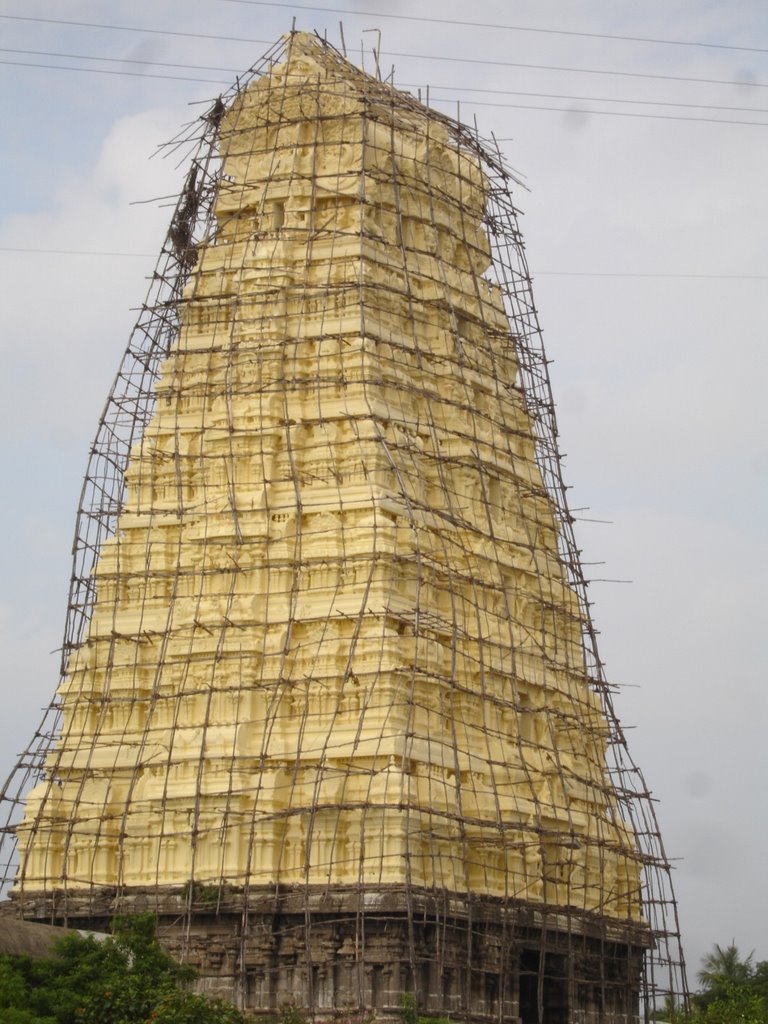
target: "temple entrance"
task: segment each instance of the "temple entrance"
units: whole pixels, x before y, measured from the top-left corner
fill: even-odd
[[[569,1014],[567,956],[543,953],[537,950],[523,950],[520,955],[519,968],[519,1016],[522,1024],[568,1024]]]

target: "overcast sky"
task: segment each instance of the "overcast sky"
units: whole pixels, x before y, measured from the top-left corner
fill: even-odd
[[[291,26],[323,32],[337,45],[341,18],[348,49],[371,70],[380,29],[382,67],[405,89],[428,86],[434,106],[471,121],[500,138],[508,161],[531,186],[517,196],[551,368],[573,507],[584,509],[578,533],[589,577],[632,582],[593,582],[591,594],[609,679],[622,688],[615,705],[654,795],[668,853],[678,863],[675,875],[687,958],[693,970],[712,944],[731,942],[767,960],[766,683],[766,344],[768,265],[768,4],[760,0],[476,0],[471,5],[452,0],[336,0],[346,11],[222,0],[0,0],[2,161],[0,165],[0,288],[2,292],[0,611],[3,711],[0,717],[0,775],[6,776],[56,687],[68,580],[74,518],[89,445],[163,235],[170,210],[141,202],[178,191],[183,172],[169,160],[150,159],[155,147],[203,109],[191,104],[215,96]]]

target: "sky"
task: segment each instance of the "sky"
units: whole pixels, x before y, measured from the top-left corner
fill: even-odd
[[[388,0],[337,0],[339,8],[225,0],[0,0],[1,157],[0,168],[0,511],[1,777],[8,774],[56,687],[76,508],[97,420],[144,294],[185,169],[154,152],[294,24],[340,43],[339,21],[350,56],[372,72],[376,46],[383,71],[412,93],[429,85],[432,105],[496,135],[508,162],[529,185],[516,194],[551,371],[570,496],[608,679],[617,686],[616,709],[654,797],[678,896],[686,956],[692,976],[715,941],[768,960],[764,921],[768,890],[766,610],[768,452],[765,393],[768,310],[768,7],[763,0],[567,0]]]

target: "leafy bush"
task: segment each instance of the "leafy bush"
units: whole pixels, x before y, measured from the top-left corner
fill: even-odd
[[[112,937],[100,942],[77,935],[66,936],[58,942],[51,956],[36,960],[25,957],[0,957],[0,1018],[4,1024],[244,1024],[245,1018],[234,1006],[219,1000],[210,1000],[183,990],[196,975],[191,968],[180,965],[161,948],[156,937],[156,921],[152,914],[115,919]]]
[[[735,944],[726,947],[714,946],[713,951],[705,956],[697,976],[701,989],[691,997],[691,1010],[687,1013],[677,1007],[670,1000],[654,1015],[659,1019],[678,1024],[768,1024],[768,962],[754,963],[752,955],[743,958]]]

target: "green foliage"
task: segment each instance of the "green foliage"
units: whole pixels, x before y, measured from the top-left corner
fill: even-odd
[[[336,1011],[331,1018],[315,1018],[315,1024],[374,1024],[374,1013],[349,1013],[341,1011]],[[293,1004],[284,1004],[276,1017],[267,1018],[272,1024],[310,1024],[306,1014]]]
[[[244,1019],[242,1015],[232,1004],[219,1000],[210,1000],[202,996],[176,990],[166,996],[158,1003],[149,1019],[152,1024],[240,1024]]]
[[[17,970],[9,957],[5,956],[0,959],[0,1009],[7,1009],[22,1005],[27,998],[28,986],[22,973]]]
[[[724,948],[716,944],[711,952],[702,959],[702,966],[697,975],[702,990],[697,996],[698,1005],[704,1007],[715,1001],[727,1001],[739,987],[749,986],[754,971],[753,953],[743,959],[734,943]]]
[[[215,884],[203,884],[190,880],[182,887],[181,894],[185,901],[200,905],[204,907],[213,907],[218,904],[221,892],[220,887]]]
[[[401,1000],[401,1018],[402,1024],[418,1024],[418,1015],[415,997],[410,993],[403,993]]]
[[[53,1022],[53,1018],[44,1017],[39,1017],[31,1011],[11,1007],[3,1010],[2,1017],[3,1024],[49,1024],[49,1022]]]
[[[414,997],[411,993],[403,993],[401,1000],[401,1008],[400,1015],[402,1024],[453,1024],[448,1018],[443,1017],[425,1016],[419,1015],[416,1001]]]
[[[307,1019],[299,1009],[294,1004],[285,1004],[280,1009],[278,1019],[279,1024],[308,1024]]]
[[[711,953],[703,958],[702,966],[697,975],[700,986],[699,992],[692,996],[690,1012],[686,1013],[676,1007],[670,998],[655,1014],[657,1019],[679,1024],[768,1024],[768,962],[754,963],[752,953],[744,958],[733,943],[725,948],[715,945]]]
[[[694,1024],[768,1024],[768,1005],[762,997],[752,990],[748,983],[734,983],[726,983],[720,990],[720,994],[704,1007],[695,1008],[692,1017]]]
[[[697,976],[702,990],[693,997],[693,1016],[695,1024],[768,1024],[768,1002],[765,997],[765,980],[768,973],[766,963],[754,965],[753,954],[743,957],[734,943],[724,948],[716,944],[711,952],[703,958],[702,967]]]
[[[37,960],[21,957],[0,957],[0,1020],[5,1024],[244,1024],[245,1019],[235,1007],[221,1001],[212,1001],[182,990],[194,977],[194,971],[175,962],[157,942],[155,916],[145,914],[117,919],[113,922],[113,936],[101,942],[74,934],[60,940],[51,956]]]
[[[751,981],[751,985],[754,991],[764,999],[768,1001],[768,961],[762,961],[754,965]]]

